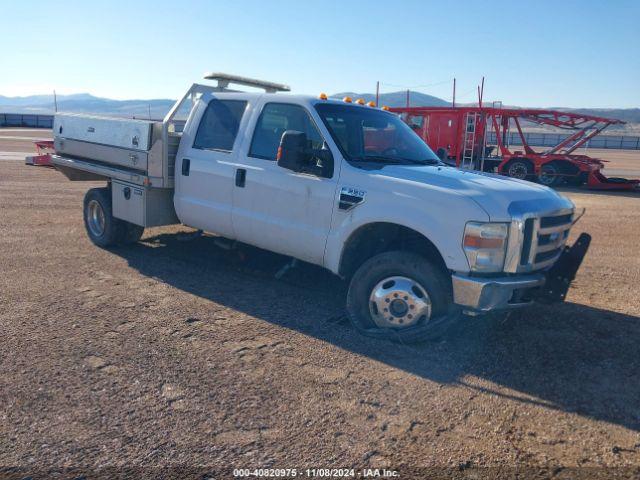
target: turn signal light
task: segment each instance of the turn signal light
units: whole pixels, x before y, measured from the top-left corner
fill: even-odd
[[[376,105],[374,101],[369,101],[367,104],[367,106],[371,107],[375,107]]]
[[[474,236],[464,236],[464,246],[469,247],[485,249],[492,249],[501,248],[504,243],[504,238],[486,238]]]
[[[362,98],[360,98],[356,100],[356,103],[360,105],[364,105],[365,104],[365,100]]]
[[[345,96],[343,99],[344,102],[348,103],[352,103],[352,98],[348,96]]]
[[[319,99],[323,100],[327,100],[327,98],[328,98],[326,93],[320,93],[319,95]]]

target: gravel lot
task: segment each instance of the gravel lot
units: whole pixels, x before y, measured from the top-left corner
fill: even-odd
[[[358,337],[342,318],[344,286],[322,270],[304,264],[276,281],[273,276],[285,261],[274,255],[249,250],[230,253],[215,246],[213,236],[184,241],[185,227],[149,229],[139,245],[107,251],[92,246],[84,232],[80,205],[89,183],[69,182],[58,172],[7,159],[0,164],[0,478],[40,477],[68,467],[83,475],[162,477],[167,476],[229,478],[228,468],[373,467],[398,468],[402,478],[425,478],[426,473],[413,467],[433,467],[431,473],[452,475],[482,467],[500,467],[504,470],[480,470],[495,475],[513,473],[512,467],[562,477],[565,468],[592,467],[579,473],[640,475],[640,194],[607,194],[573,190],[565,193],[587,212],[571,236],[586,230],[593,235],[592,247],[565,304],[552,307],[537,306],[502,317],[467,318],[443,340],[415,347],[396,345]],[[0,139],[0,153],[31,150],[18,140]]]

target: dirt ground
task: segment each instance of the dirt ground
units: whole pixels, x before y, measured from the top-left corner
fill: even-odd
[[[545,477],[581,474],[640,476],[640,194],[606,194],[574,190],[564,192],[586,213],[571,236],[585,230],[593,235],[592,247],[563,306],[537,306],[502,316],[466,318],[442,340],[418,346],[403,346],[359,337],[343,319],[344,286],[322,270],[303,264],[276,281],[274,274],[285,262],[280,257],[248,250],[243,256],[218,249],[210,236],[189,240],[175,233],[190,230],[183,227],[149,229],[139,245],[103,251],[89,243],[82,224],[81,205],[88,183],[70,182],[54,170],[25,166],[17,153],[30,150],[23,140],[0,139],[0,265],[0,478],[43,478],[65,468],[82,475],[201,478],[232,478],[231,468],[282,468],[383,467],[400,471],[400,478],[432,478],[476,472],[510,476],[517,471]]]

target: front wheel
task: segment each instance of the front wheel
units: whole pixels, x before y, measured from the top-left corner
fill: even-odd
[[[368,336],[400,341],[406,343],[415,343],[439,337],[457,316],[453,308],[450,282],[447,273],[424,257],[411,252],[393,251],[377,255],[366,261],[356,272],[351,281],[347,296],[347,311],[352,324],[361,333]]]

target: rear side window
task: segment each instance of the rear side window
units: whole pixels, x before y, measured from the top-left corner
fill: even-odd
[[[231,151],[239,129],[239,125],[248,102],[239,100],[219,100],[214,98],[209,103],[200,123],[193,146],[193,148],[210,150]]]
[[[256,125],[249,155],[268,160],[275,160],[282,135],[287,130],[301,131],[307,135],[308,147],[316,149],[322,148],[323,139],[316,126],[309,114],[302,106],[293,104],[269,103],[264,108]]]

